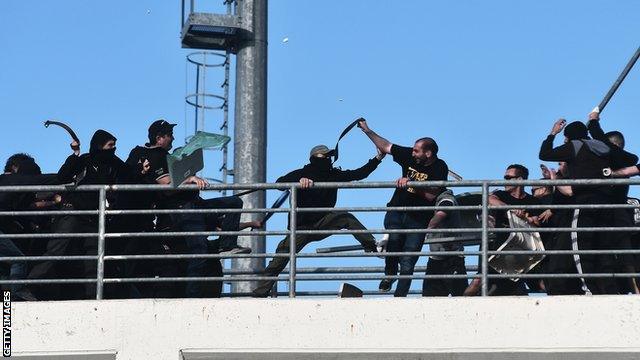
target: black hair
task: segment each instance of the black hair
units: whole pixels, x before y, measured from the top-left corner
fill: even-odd
[[[416,143],[421,141],[422,145],[422,149],[425,151],[432,151],[434,155],[437,155],[439,150],[438,146],[436,142],[433,138],[428,137],[424,137],[417,140],[416,139]]]
[[[17,153],[12,155],[7,159],[4,170],[5,173],[13,173],[13,167],[17,167],[17,173],[21,174],[32,175],[37,175],[41,173],[39,166],[36,163],[33,157],[25,153]]]
[[[619,131],[610,131],[605,134],[605,135],[610,142],[622,149],[624,149],[625,145],[625,140],[623,134]]]
[[[528,179],[529,174],[529,170],[524,166],[520,164],[512,164],[507,167],[507,170],[511,169],[515,169],[516,171],[516,175],[524,179]]]

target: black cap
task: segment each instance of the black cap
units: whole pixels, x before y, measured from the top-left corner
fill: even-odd
[[[163,119],[159,119],[152,123],[149,128],[148,131],[149,142],[153,144],[155,141],[155,137],[159,135],[162,136],[173,132],[173,128],[178,124],[172,124]]]

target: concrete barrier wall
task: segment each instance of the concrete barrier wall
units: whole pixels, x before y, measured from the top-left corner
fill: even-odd
[[[59,355],[85,353],[87,359],[114,353],[117,359],[259,359],[277,358],[360,359],[346,353],[363,353],[365,358],[389,357],[389,353],[398,354],[396,358],[417,359],[482,359],[486,358],[533,359],[553,359],[594,358],[640,359],[640,296],[567,297],[356,299],[215,299],[83,301],[16,303],[12,305],[12,347],[14,356],[35,359],[40,355]]]

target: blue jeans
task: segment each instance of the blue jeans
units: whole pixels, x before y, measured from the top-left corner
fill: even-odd
[[[172,219],[176,231],[187,232],[201,232],[214,230],[216,218],[211,214],[173,214]],[[186,260],[186,277],[198,277],[221,276],[222,269],[220,265],[220,260],[216,259],[193,258]],[[186,283],[185,296],[189,298],[196,298],[215,297],[219,296],[220,284],[213,282],[190,281]],[[242,200],[233,196],[188,203],[180,207],[183,209],[204,208],[242,208]],[[210,246],[207,236],[185,236],[186,254],[208,254]],[[237,231],[240,213],[231,214],[226,213],[222,222],[222,231]],[[220,240],[220,249],[232,248],[237,246],[237,236],[223,236]],[[217,249],[212,251],[217,253]]]
[[[2,238],[0,241],[0,256],[5,257],[14,257],[25,256],[15,245],[12,241],[6,238]],[[22,261],[12,261],[11,263],[9,279],[12,280],[21,280],[26,278],[26,262]],[[25,285],[19,284],[21,285],[15,284],[11,286],[11,291],[16,292],[22,289]]]
[[[425,232],[418,232],[407,234],[389,234],[387,249],[388,252],[420,252],[424,243]],[[384,221],[384,225],[386,229],[426,229],[428,219],[420,220],[416,219],[407,213],[399,212],[387,212]],[[418,256],[411,256],[389,257],[385,257],[385,275],[398,275],[398,265],[400,269],[400,275],[413,275],[415,265],[419,258]],[[399,279],[394,296],[397,297],[406,297],[409,291],[411,283],[411,279]]]
[[[206,231],[206,223],[204,214],[180,214],[172,216],[174,223],[175,231],[186,232],[201,232]],[[208,241],[207,236],[185,236],[186,253],[194,255],[208,254]],[[192,258],[186,260],[186,277],[202,277],[206,272],[207,259],[199,258]],[[206,297],[203,290],[202,282],[189,281],[186,283],[185,296],[189,298],[193,298]],[[191,204],[188,204],[181,209],[188,209],[196,207]]]

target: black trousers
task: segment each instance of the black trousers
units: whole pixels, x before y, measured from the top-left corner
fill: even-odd
[[[576,232],[572,233],[572,248],[580,250],[609,250],[615,247],[618,242],[618,238],[611,232],[587,231],[589,232]],[[575,209],[572,225],[578,228],[612,226],[615,222],[615,212],[609,209]],[[574,256],[575,262],[579,273],[613,273],[615,270],[615,256],[611,255],[600,255],[585,254]],[[584,278],[583,280],[585,285],[592,294],[618,294],[618,289],[616,281],[612,278]]]
[[[458,279],[424,279],[422,287],[422,296],[462,296],[468,285],[468,280],[463,277]],[[427,264],[425,275],[462,275],[466,274],[466,268],[464,258],[459,256],[448,256],[441,259],[437,259],[429,258]]]
[[[69,261],[69,262],[46,260],[35,265],[31,270],[27,279],[54,279],[63,277],[78,278],[97,278],[97,260],[81,261]],[[62,237],[48,240],[46,252],[42,256],[87,255],[97,255],[98,241],[97,237],[79,238],[68,238]],[[55,221],[53,228],[53,233],[97,233],[97,222],[84,216],[62,216]],[[84,285],[84,290],[77,294],[76,286],[49,285],[48,295],[41,297],[45,299],[52,297],[56,299],[71,299],[75,298],[96,299],[96,283],[92,282]],[[64,294],[61,289],[69,289]],[[44,290],[41,285],[39,293]]]
[[[342,229],[357,230],[366,230],[363,224],[353,215],[347,212],[335,212],[327,214],[315,223],[308,226],[300,226],[299,230],[338,230]],[[285,268],[289,261],[289,258],[283,257],[276,257],[271,260],[264,271],[264,276],[276,276]],[[295,240],[296,252],[301,251],[303,247],[312,242],[319,241],[330,236],[330,234],[297,234]],[[362,244],[365,248],[375,246],[375,239],[372,234],[354,234],[355,239]],[[260,282],[254,293],[267,294],[273,286],[275,281],[264,280]],[[277,246],[276,253],[289,253],[290,238],[287,235]]]

